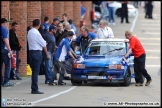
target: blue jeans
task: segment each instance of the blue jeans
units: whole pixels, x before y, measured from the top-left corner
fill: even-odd
[[[115,7],[109,7],[109,23],[111,23],[111,19],[114,24],[115,22]]]
[[[47,59],[46,55],[44,52],[43,54],[45,65],[45,82],[49,82],[51,78],[52,73],[53,71],[52,72],[53,61],[53,57],[52,53],[48,51],[49,56],[50,54],[50,59]]]
[[[38,50],[29,50],[30,65],[32,71],[31,82],[31,87],[32,91],[38,91],[38,76],[40,71],[40,67],[42,59],[42,52]]]
[[[52,76],[50,80],[50,83],[53,83],[55,78],[56,78],[56,74],[58,73],[60,73],[59,78],[58,83],[62,83],[64,78],[64,75],[66,70],[65,66],[65,62],[61,62],[57,60],[54,60],[54,72],[52,72]],[[61,71],[60,72],[59,71],[59,69],[60,69],[61,66]]]
[[[8,52],[9,54],[8,50],[4,49],[1,49],[1,85],[3,84],[7,84],[5,83],[9,82],[10,78],[11,62],[11,60],[8,56]],[[2,67],[4,62],[5,66],[5,70],[4,75],[4,79],[3,81],[2,72]]]

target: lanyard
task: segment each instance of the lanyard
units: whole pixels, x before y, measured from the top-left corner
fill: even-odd
[[[108,33],[108,37],[106,37],[102,29],[101,29],[103,34],[105,38],[105,39],[110,37],[109,36],[108,28],[106,27]]]

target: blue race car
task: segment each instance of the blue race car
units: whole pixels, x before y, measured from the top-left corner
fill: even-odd
[[[76,63],[73,64],[73,67],[71,73],[71,81],[72,85],[80,85],[84,82],[113,82],[117,81],[118,82],[122,85],[125,86],[129,86],[129,85],[131,82],[131,78],[134,78],[134,72],[133,68],[134,62],[134,56],[130,54],[125,63],[123,59],[123,58],[129,48],[129,40],[125,41],[127,39],[120,39],[111,38],[107,39],[96,39],[91,41],[89,45],[83,53],[78,51],[75,51],[77,55],[78,54],[80,53],[80,58],[77,59]]]

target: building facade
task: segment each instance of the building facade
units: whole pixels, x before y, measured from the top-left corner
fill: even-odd
[[[85,16],[86,26],[89,26],[87,27],[91,28],[91,18],[90,13],[92,9],[92,1],[49,1],[1,1],[1,18],[5,18],[10,21],[9,30],[11,27],[11,23],[15,21],[19,24],[19,29],[17,32],[18,38],[20,43],[22,47],[20,53],[20,57],[21,61],[19,69],[19,76],[26,76],[27,55],[27,37],[26,39],[27,33],[27,27],[32,25],[32,21],[35,19],[40,19],[42,23],[45,16],[48,16],[50,20],[50,25],[52,22],[54,17],[59,17],[62,21],[62,14],[65,13],[68,15],[68,19],[73,19],[73,22],[74,24],[77,28],[79,35],[80,33],[80,16],[81,11],[80,9],[81,3],[86,8],[86,12]],[[3,73],[4,71],[4,66],[3,68]]]

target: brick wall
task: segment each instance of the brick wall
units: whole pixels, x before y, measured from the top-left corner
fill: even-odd
[[[91,15],[92,5],[92,1],[82,1],[82,4],[86,9],[85,17],[86,25],[90,30],[91,28],[91,23],[92,25],[91,19]]]
[[[8,17],[9,5],[9,1],[1,1],[1,18],[6,18],[8,21]]]
[[[43,22],[44,16],[49,16],[50,20],[50,25],[52,22],[54,17],[58,16],[62,21],[62,15],[63,13],[67,13],[68,17],[68,19],[73,19],[73,22],[75,26],[76,26],[78,30],[78,34],[77,37],[80,33],[80,11],[81,1],[50,1],[46,2],[42,1],[2,1],[1,4],[1,17],[8,19],[8,11],[10,11],[10,21],[11,19],[10,27],[11,29],[11,23],[14,21],[18,22],[19,26],[19,30],[17,32],[18,38],[22,47],[21,51],[20,52],[20,57],[21,61],[19,69],[19,76],[23,76],[26,75],[27,54],[27,42],[26,38],[27,34],[27,26],[31,26],[34,19],[41,19],[41,22]],[[84,5],[87,11],[85,17],[86,22],[87,26],[91,26],[90,16],[88,15],[91,9],[91,1],[86,2],[85,0],[83,4]],[[3,69],[4,71],[4,66]]]
[[[1,18],[7,18],[5,19],[10,20],[9,17],[9,1],[2,1],[1,4]]]
[[[71,1],[65,1],[64,4],[64,13],[68,14],[67,15],[68,20],[71,19],[73,19],[73,2]]]
[[[62,19],[62,15],[64,12],[64,2],[62,1],[54,1],[53,6],[53,10],[54,16],[60,17],[59,18],[61,21]]]
[[[42,1],[41,4],[41,15],[42,19],[41,17],[42,21],[41,19],[42,23],[44,22],[44,17],[47,16],[49,17],[49,23],[50,25],[53,21],[54,16],[53,13],[53,1],[47,1],[49,2],[45,1]]]
[[[22,47],[20,51],[20,57],[21,61],[19,69],[19,75],[22,76],[26,75],[26,70],[27,56],[27,52],[26,54],[27,50],[26,45],[27,45],[26,36],[27,32],[26,27],[27,29],[27,2],[25,1],[16,1],[12,2],[11,0],[10,5],[10,9],[11,23],[15,21],[18,23],[19,27],[18,32],[17,30],[18,39]]]
[[[28,26],[32,25],[32,21],[35,19],[41,19],[41,2],[39,1],[27,1],[27,26]]]
[[[81,11],[80,9],[81,3],[80,1],[73,1],[73,22],[74,24],[77,28],[78,33],[77,36],[80,34],[80,25],[81,13],[80,15]]]

